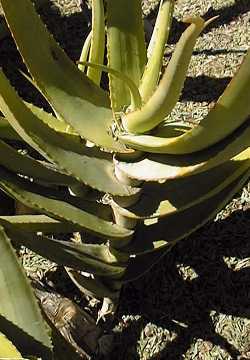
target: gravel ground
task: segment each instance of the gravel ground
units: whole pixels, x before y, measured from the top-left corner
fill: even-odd
[[[187,359],[200,359],[204,360],[215,359],[250,359],[250,248],[249,244],[250,212],[250,188],[248,183],[241,193],[237,195],[225,209],[211,222],[181,243],[147,274],[139,280],[125,287],[122,296],[117,322],[116,346],[109,360],[164,359],[172,360]],[[171,116],[176,119],[198,121],[205,115],[211,105],[219,96],[240,64],[245,53],[250,44],[250,0],[177,0],[170,43],[166,48],[166,59],[172,50],[184,27],[181,21],[185,15],[198,14],[208,18],[219,14],[219,17],[201,36],[196,46],[181,99]],[[73,59],[78,59],[88,24],[88,17],[81,13],[77,0],[54,0],[49,2],[42,14],[52,32]],[[21,61],[16,58],[17,54],[12,44],[7,39],[1,46],[2,55],[0,65],[10,61],[15,62],[21,66]],[[15,78],[20,86],[20,93],[27,99],[42,104],[42,99],[35,93],[31,93],[29,87],[15,74]],[[157,0],[144,0],[144,14],[153,22]],[[39,260],[37,264],[32,262],[29,252],[23,260],[30,272],[31,263],[34,271],[46,265]]]

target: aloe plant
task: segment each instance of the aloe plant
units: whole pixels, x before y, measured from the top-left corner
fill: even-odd
[[[141,0],[134,0],[128,8],[126,0],[92,0],[92,30],[86,39],[78,64],[73,63],[52,37],[36,13],[30,0],[1,1],[6,20],[29,73],[25,75],[46,99],[54,112],[50,114],[22,100],[0,70],[0,108],[4,116],[0,122],[0,188],[16,200],[37,211],[36,215],[0,216],[2,246],[8,246],[8,252],[1,252],[2,263],[16,265],[9,239],[19,245],[23,245],[41,255],[64,266],[72,280],[82,292],[103,301],[98,320],[114,316],[122,286],[144,274],[177,242],[203,225],[217,213],[248,180],[250,165],[250,129],[248,117],[250,113],[249,91],[250,85],[250,51],[246,56],[237,73],[209,113],[198,125],[191,129],[187,124],[170,122],[166,119],[179,99],[194,46],[199,35],[212,19],[206,22],[201,17],[191,17],[185,20],[188,25],[178,42],[169,63],[160,79],[165,45],[168,39],[174,8],[174,0],[162,0],[151,40],[147,49],[144,37]],[[5,141],[9,139],[22,141],[37,151],[43,157],[42,161],[19,152]],[[0,302],[1,318],[29,333],[24,322],[11,317],[11,311],[3,310],[5,305]],[[31,333],[37,342],[50,351],[48,336],[43,328]],[[72,233],[78,231],[81,235],[81,242],[60,240],[60,233]],[[109,74],[109,84],[103,89],[100,84],[103,71]],[[41,319],[35,304],[35,312],[25,314],[30,319],[35,316]],[[13,268],[12,272],[17,279],[21,270]],[[9,292],[12,285],[1,281]],[[27,292],[22,301],[33,299]],[[21,280],[22,287],[29,287],[26,280]],[[49,232],[54,234],[53,239],[48,237]]]

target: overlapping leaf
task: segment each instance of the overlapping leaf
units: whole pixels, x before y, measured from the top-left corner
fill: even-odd
[[[89,186],[100,191],[106,192],[123,196],[127,196],[137,191],[118,182],[114,174],[113,163],[109,155],[102,152],[95,148],[88,148],[79,142],[74,138],[68,138],[64,132],[60,132],[50,126],[51,116],[43,111],[36,108],[32,107],[32,111],[24,104],[10,85],[3,72],[0,72],[0,107],[6,118],[16,131],[26,142],[50,161],[54,162],[62,171]]]
[[[76,243],[51,239],[45,236],[27,233],[17,229],[14,225],[6,222],[1,219],[0,221],[5,227],[10,238],[19,244],[21,244],[44,257],[58,264],[71,267],[78,270],[92,273],[97,275],[116,278],[121,276],[124,272],[126,267],[116,261],[109,253],[108,247],[105,245],[79,244]]]
[[[191,24],[182,35],[180,40],[179,40],[175,50],[159,84],[152,95],[141,109],[125,114],[122,120],[123,125],[126,131],[137,134],[151,130],[163,121],[166,116],[171,112],[179,98],[186,76],[187,70],[196,40],[206,24],[204,20],[199,17],[187,19]]]
[[[19,327],[21,331],[29,335],[26,339],[27,343],[22,343],[22,348],[37,351],[40,356],[47,356],[52,347],[48,333],[48,329],[45,324],[31,287],[17,258],[11,245],[10,239],[8,237],[2,227],[0,229],[0,256],[1,260],[0,275],[0,286],[2,295],[0,298],[0,330],[3,331],[8,322],[13,323],[12,327]],[[14,343],[19,344],[19,337],[17,336]],[[15,331],[11,335],[17,334],[19,332]],[[2,319],[6,317],[6,321]],[[23,341],[25,337],[21,339]]]
[[[105,236],[109,238],[120,239],[126,238],[132,234],[132,232],[117,225],[110,221],[103,219],[102,211],[109,211],[109,207],[98,203],[85,200],[81,200],[81,204],[73,197],[44,187],[33,184],[29,181],[19,178],[1,168],[0,171],[0,187],[11,196],[27,206],[61,221],[65,221],[75,226],[79,230],[87,230],[101,236]]]
[[[244,155],[247,160],[249,153],[248,148],[250,144],[250,130],[249,121],[246,121],[245,123],[230,136],[229,136],[223,141],[203,151],[188,155],[147,154],[144,157],[133,162],[118,162],[117,167],[129,177],[141,180],[152,181],[162,181],[179,177],[186,176],[206,171],[222,164],[226,161],[231,159],[238,154],[244,151]]]
[[[217,193],[221,191],[247,170],[250,168],[250,152],[248,150],[249,157],[248,159],[245,158],[244,153],[236,157],[236,160],[231,160],[220,166],[199,174],[187,177],[170,180],[163,184],[153,183],[145,184],[142,195],[137,203],[125,209],[119,208],[120,213],[129,218],[139,219],[158,218],[172,214],[176,212],[181,211],[207,199],[213,196]],[[240,159],[242,155],[243,160]]]
[[[122,249],[123,252],[133,254],[145,254],[166,247],[171,246],[180,240],[184,238],[202,226],[216,215],[227,203],[238,190],[242,187],[249,177],[249,169],[242,175],[241,175],[223,190],[210,198],[185,210],[175,213],[172,215],[159,219],[152,219],[150,222],[145,219],[145,223],[138,226],[134,239],[128,246]],[[136,258],[130,260],[132,265],[134,260],[136,265]],[[154,261],[157,262],[157,257],[153,256]],[[150,265],[150,261],[147,262],[149,269]],[[163,254],[159,254],[160,257]],[[138,269],[136,270],[138,275]],[[135,279],[138,276],[134,276]],[[131,276],[133,276],[131,271]]]
[[[141,80],[140,87],[140,93],[145,103],[152,94],[159,80],[163,59],[165,48],[168,38],[172,21],[175,0],[161,0],[154,28],[147,51],[147,56],[148,60]]]
[[[5,16],[13,36],[31,75],[41,91],[56,112],[84,138],[104,148],[120,152],[126,151],[124,147],[114,140],[110,134],[110,127],[112,123],[112,113],[109,107],[109,100],[107,94],[96,85],[81,72],[71,61],[48,32],[41,20],[36,13],[32,4],[29,0],[20,0],[17,2],[11,2],[7,0],[1,0]],[[37,39],[39,39],[39,46],[37,46]]]
[[[12,215],[8,216],[0,216],[0,221],[2,220],[14,225],[19,229],[26,232],[36,233],[37,232],[58,234],[56,233],[71,233],[77,230],[78,228],[76,225],[56,220],[45,215]]]
[[[137,0],[132,1],[128,4],[126,0],[107,0],[107,39],[108,43],[107,47],[108,55],[108,65],[112,68],[126,75],[138,86],[143,72],[146,61],[146,52],[143,27],[141,1]],[[109,76],[110,82],[110,92],[113,111],[121,111],[124,106],[130,105],[130,95],[127,87],[121,80],[111,75]]]

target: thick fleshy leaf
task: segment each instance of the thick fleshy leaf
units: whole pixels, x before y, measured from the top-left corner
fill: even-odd
[[[103,64],[104,59],[105,41],[105,24],[104,7],[103,0],[92,0],[92,29],[91,44],[89,56],[89,62]],[[87,76],[92,80],[99,86],[100,84],[101,76],[102,72],[98,69],[94,68],[88,68],[87,72]]]
[[[163,184],[149,183],[144,186],[142,195],[137,203],[132,206],[125,209],[119,207],[119,212],[125,216],[130,218],[139,219],[158,218],[172,214],[176,212],[181,211],[209,198],[220,192],[248,169],[250,169],[250,151],[248,160],[241,160],[239,155],[236,160],[231,160],[226,163],[211,170],[206,171],[199,174],[187,177],[170,180]]]
[[[250,50],[249,50],[242,64],[233,78],[215,105],[204,119],[195,127],[188,132],[177,138],[168,139],[146,136],[140,138],[132,137],[125,142],[132,146],[134,141],[134,147],[145,151],[160,152],[171,154],[187,154],[205,149],[223,139],[234,131],[244,123],[250,114],[250,104],[248,95],[250,84]],[[124,127],[130,126],[129,130],[133,132],[130,115],[130,113],[127,117],[128,124]]]
[[[4,334],[0,333],[0,358],[4,359],[13,358],[17,359],[21,359],[23,358],[21,354],[13,344]]]
[[[88,59],[89,52],[91,44],[91,41],[92,33],[90,30],[90,32],[86,38],[84,44],[82,48],[81,54],[79,59],[78,68],[79,70],[83,72],[85,71],[85,67],[82,63],[82,62],[86,62]]]
[[[71,224],[67,222],[61,222],[55,219],[49,217],[45,215],[11,215],[9,216],[0,216],[0,219],[8,222],[18,227],[18,229],[26,232],[37,233],[35,232],[50,233],[54,233],[52,234],[61,233],[59,234],[66,233],[71,233],[79,230],[79,226]]]
[[[44,162],[38,161],[28,156],[21,153],[9,145],[4,142],[0,140],[0,164],[10,170],[16,173],[28,176],[34,179],[48,183],[60,184],[69,185],[76,183],[75,179],[72,178],[57,171],[55,167],[51,166],[51,164]]]
[[[212,197],[192,207],[174,214],[157,220],[158,219],[145,220],[145,224],[139,224],[133,241],[126,247],[121,250],[125,253],[136,254],[142,254],[173,245],[178,241],[186,237],[210,220],[226,205],[237,191],[242,187],[249,177],[249,169],[242,175],[241,175],[223,190]],[[134,260],[136,265],[136,258],[131,260],[131,264]],[[150,261],[148,264],[148,268],[150,268]]]
[[[141,107],[142,101],[139,90],[134,82],[129,77],[122,73],[108,66],[98,64],[89,62],[81,62],[81,64],[85,65],[88,67],[98,69],[103,71],[121,80],[128,88],[130,93],[131,101],[130,101],[132,110],[133,109],[137,109],[135,108]]]
[[[172,138],[178,137],[184,134],[191,129],[191,127],[182,123],[171,123],[165,122],[158,127],[149,135],[144,135],[124,134],[122,133],[117,135],[119,140],[123,142],[134,149],[152,153],[167,153],[165,146],[168,146]]]
[[[60,265],[68,266],[81,271],[89,272],[96,275],[111,277],[119,277],[124,273],[125,267],[118,263],[112,255],[108,255],[109,251],[107,245],[101,245],[83,244],[57,240],[49,238],[45,236],[27,233],[17,229],[14,225],[6,222],[1,219],[0,221],[5,227],[9,237],[15,242],[28,248],[46,258]]]
[[[197,38],[206,24],[204,20],[199,17],[187,19],[186,21],[191,23],[191,24],[182,35],[176,46],[176,48],[160,82],[154,93],[142,108],[124,115],[122,121],[124,127],[126,131],[137,134],[138,133],[142,133],[150,130],[159,125],[172,110],[176,104],[179,98],[185,80],[188,67]]]
[[[175,0],[161,0],[159,7],[158,13],[155,24],[153,33],[148,47],[147,52],[148,61],[144,71],[140,86],[140,93],[145,103],[154,91],[159,80],[163,59],[165,48],[166,43],[167,43],[173,16],[174,6]]]
[[[6,337],[12,341],[18,349],[20,349],[23,355],[28,357],[32,354],[36,360],[37,356],[40,360],[41,356],[43,360],[52,360],[53,356],[51,349],[44,345],[40,342],[35,339],[32,335],[30,335],[25,331],[9,320],[5,317],[0,314],[0,331],[6,335]],[[22,360],[26,358],[21,358]]]
[[[127,196],[132,194],[137,191],[129,187],[118,182],[114,174],[114,169],[111,155],[100,151],[96,148],[89,148],[74,139],[67,137],[67,134],[61,133],[50,126],[50,115],[36,108],[32,107],[32,111],[24,104],[10,85],[3,72],[0,72],[0,107],[6,118],[13,127],[26,142],[50,161],[57,165],[64,173],[89,186],[100,191],[123,196]]]
[[[19,178],[0,168],[0,187],[12,197],[27,206],[54,218],[59,220],[68,222],[82,229],[87,230],[101,236],[117,239],[121,239],[129,237],[133,232],[119,226],[110,221],[105,220],[102,213],[103,212],[109,211],[109,207],[101,204],[81,199],[81,204],[79,200],[72,196],[68,196],[53,189],[51,190],[45,187],[33,184],[29,181]]]
[[[0,314],[23,331],[33,338],[35,342],[41,343],[41,348],[46,348],[48,352],[52,347],[48,333],[48,329],[46,326],[31,287],[17,258],[11,245],[10,239],[8,237],[2,227],[0,229],[0,256],[1,260],[0,275],[0,286],[2,295],[0,298]],[[29,346],[31,352],[33,345],[29,340],[29,343],[23,344],[23,348],[27,348]],[[39,354],[43,357],[43,352]]]
[[[118,297],[119,295],[119,291],[116,291],[111,289],[98,278],[94,278],[85,276],[75,270],[66,268],[66,270],[71,279],[81,292],[86,295],[96,298],[98,298],[103,299],[104,297],[113,298]]]
[[[49,126],[49,127],[63,135],[67,140],[70,143],[74,146],[80,145],[84,142],[73,128],[61,119],[59,119],[54,116],[50,113],[47,112],[41,108],[27,102],[25,102],[25,104],[39,120],[43,122]]]
[[[0,138],[3,139],[9,140],[22,141],[22,139],[15,131],[10,125],[8,121],[3,117],[0,116]]]
[[[66,55],[49,33],[39,17],[36,13],[32,4],[29,0],[20,0],[14,3],[7,0],[1,0],[5,16],[19,50],[31,75],[43,94],[57,114],[73,127],[83,138],[88,140],[103,148],[120,152],[127,151],[124,147],[114,140],[110,134],[110,128],[113,122],[112,113],[109,107],[109,102],[108,95],[96,85],[82,72],[77,67]],[[36,45],[39,40],[39,46]]]
[[[107,38],[108,44],[107,48],[108,54],[108,65],[112,68],[126,75],[138,86],[143,72],[146,60],[146,52],[143,27],[142,16],[141,0],[136,0],[130,1],[129,6],[127,0],[107,0]],[[121,80],[111,75],[109,76],[110,84],[111,102],[113,111],[119,111],[123,110],[123,107],[130,105],[130,95],[127,87]]]
[[[208,170],[220,165],[236,156],[242,152],[244,152],[245,159],[249,158],[250,134],[250,130],[249,121],[248,121],[223,141],[206,150],[192,154],[182,155],[152,154],[148,154],[139,160],[132,162],[118,162],[117,165],[121,172],[125,173],[128,177],[148,181],[160,181],[164,182],[165,180],[200,173]]]

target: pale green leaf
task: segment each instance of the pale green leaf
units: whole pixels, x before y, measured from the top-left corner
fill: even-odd
[[[111,155],[103,152],[96,148],[91,148],[87,147],[76,139],[69,138],[66,133],[57,131],[50,125],[51,119],[51,115],[47,114],[43,111],[33,107],[31,112],[30,106],[23,103],[9,83],[4,74],[0,70],[0,107],[6,118],[20,136],[31,146],[40,153],[47,159],[55,164],[62,172],[91,187],[100,191],[123,196],[127,196],[138,191],[120,183],[114,174],[114,168]]]
[[[92,29],[91,44],[89,56],[89,62],[93,63],[97,63],[102,65],[104,60],[105,40],[105,24],[104,7],[103,0],[92,0]],[[99,86],[100,84],[101,76],[102,72],[100,68],[99,69],[90,67],[87,71],[87,76],[92,80]]]
[[[121,250],[125,253],[136,254],[142,254],[166,247],[171,246],[192,233],[202,226],[211,219],[228,203],[235,193],[241,189],[249,177],[249,169],[243,174],[241,175],[223,190],[212,197],[192,207],[169,216],[159,219],[151,219],[151,221],[145,220],[145,223],[140,225],[137,229],[136,234],[132,242]],[[131,260],[132,268],[133,270],[133,261],[136,267],[136,258]],[[149,261],[145,270],[149,269],[151,265]],[[130,269],[130,276],[133,276]]]
[[[122,73],[131,79],[136,85],[138,87],[145,64],[146,60],[146,52],[143,27],[141,1],[137,0],[130,1],[128,5],[127,0],[107,0],[107,39],[108,43],[107,47],[108,57],[108,65],[112,68]],[[113,111],[121,111],[124,106],[130,105],[130,95],[126,85],[119,78],[109,75],[111,100]]]
[[[147,101],[154,91],[159,80],[160,76],[165,48],[168,38],[172,21],[175,0],[161,0],[152,36],[150,42],[148,46],[147,55],[148,59],[147,64],[144,71],[139,89],[144,102]]]
[[[129,112],[123,116],[122,122],[124,127],[127,132],[136,133],[142,133],[152,129],[162,122],[167,115],[172,111],[178,100],[185,80],[188,67],[197,38],[205,26],[205,21],[199,17],[196,17],[185,20],[191,24],[182,35],[176,46],[176,48],[158,86],[152,95],[142,108],[133,112]]]
[[[60,265],[68,266],[78,270],[83,271],[102,276],[113,277],[119,277],[124,273],[125,267],[114,261],[110,261],[107,258],[108,247],[104,245],[83,244],[52,239],[45,236],[27,233],[17,229],[13,224],[9,224],[1,219],[0,222],[4,225],[7,230],[7,232],[11,239],[19,244],[21,244],[44,257]]]
[[[110,208],[108,206],[86,200],[81,199],[81,205],[75,197],[61,193],[55,190],[33,184],[29,181],[19,178],[0,168],[0,187],[12,197],[27,206],[54,218],[59,220],[68,222],[73,225],[101,236],[117,239],[129,237],[133,232],[104,219],[102,213]]]
[[[207,199],[213,196],[217,193],[221,191],[236,179],[248,169],[250,169],[250,153],[248,153],[249,157],[248,159],[242,160],[238,157],[237,159],[229,161],[217,167],[199,174],[171,180],[167,181],[163,184],[153,183],[149,183],[144,186],[142,194],[138,202],[135,204],[125,209],[119,208],[120,213],[129,218],[140,219],[158,218],[172,214],[176,212],[181,211]]]
[[[0,298],[0,314],[27,334],[36,342],[41,343],[41,348],[46,348],[48,354],[52,346],[50,342],[50,338],[48,334],[48,330],[43,319],[38,305],[30,285],[11,245],[10,240],[1,226],[0,233],[0,256],[1,260],[0,275],[0,286],[2,295]],[[28,345],[31,352],[34,345],[32,343],[28,337],[29,345],[24,343],[22,347],[27,349]]]
[[[148,154],[141,158],[133,162],[118,162],[117,165],[119,169],[129,177],[141,180],[152,181],[163,181],[179,177],[186,176],[202,172],[213,168],[220,165],[238,155],[242,153],[241,157],[246,159],[249,158],[250,134],[250,129],[249,122],[247,122],[223,141],[205,150],[193,154],[181,155],[153,154]]]
[[[114,151],[122,152],[127,150],[110,136],[110,128],[113,121],[109,103],[108,95],[96,85],[82,72],[77,67],[66,55],[49,33],[39,17],[36,13],[32,4],[29,0],[20,0],[16,2],[5,0],[1,0],[2,7],[7,21],[18,48],[22,55],[26,65],[34,80],[42,93],[59,116],[70,125],[84,138],[104,148]]]

